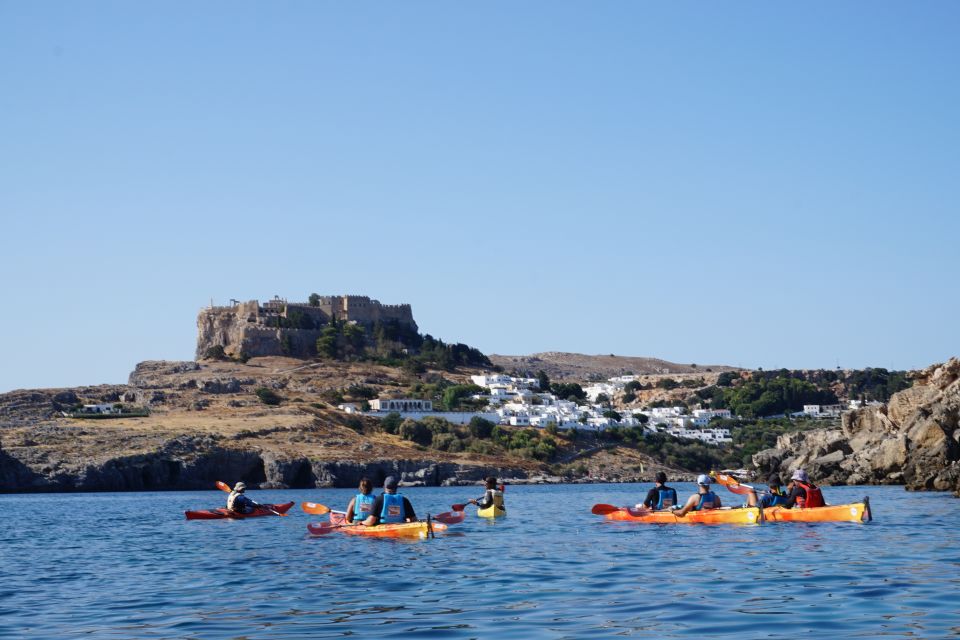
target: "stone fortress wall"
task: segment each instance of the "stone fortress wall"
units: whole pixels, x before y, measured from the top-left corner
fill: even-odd
[[[212,346],[222,346],[226,354],[233,357],[247,356],[290,355],[304,357],[313,355],[315,344],[323,328],[332,320],[352,322],[371,328],[376,322],[396,321],[418,330],[410,304],[385,305],[366,296],[352,295],[336,296],[320,296],[318,305],[312,305],[308,302],[290,302],[276,297],[261,304],[256,300],[244,302],[233,300],[231,306],[212,306],[201,310],[198,316],[198,337],[196,358],[200,359]],[[315,328],[307,329],[278,327],[278,318],[290,318],[296,312],[308,317]]]

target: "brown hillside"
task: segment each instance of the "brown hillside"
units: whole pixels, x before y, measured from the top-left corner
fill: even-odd
[[[609,355],[590,355],[561,352],[543,352],[525,356],[505,355],[489,355],[490,360],[508,372],[516,371],[533,375],[541,369],[553,380],[580,382],[595,380],[602,380],[619,375],[680,374],[692,374],[708,372],[719,372],[738,369],[726,365],[678,364],[655,358]]]

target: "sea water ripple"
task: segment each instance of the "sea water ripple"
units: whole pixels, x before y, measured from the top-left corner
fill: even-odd
[[[960,500],[943,493],[909,493],[898,487],[828,487],[824,492],[831,503],[853,502],[869,493],[876,517],[873,523],[779,523],[760,526],[663,526],[608,522],[588,512],[594,503],[631,504],[641,499],[649,485],[512,486],[506,492],[510,517],[492,522],[473,516],[432,540],[413,542],[367,539],[338,534],[307,536],[306,523],[317,519],[294,508],[288,517],[229,521],[185,521],[183,510],[221,506],[225,495],[219,492],[15,495],[0,496],[4,516],[0,530],[0,637],[25,638],[393,638],[485,638],[712,637],[769,638],[814,635],[825,637],[960,637]],[[405,489],[419,513],[437,513],[482,492],[475,487]],[[342,509],[353,492],[346,490],[251,491],[252,498],[262,502],[311,500]],[[694,491],[693,485],[676,484],[683,496]],[[739,498],[725,493],[728,504]]]

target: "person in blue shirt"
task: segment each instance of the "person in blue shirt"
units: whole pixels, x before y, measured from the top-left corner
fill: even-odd
[[[374,526],[381,523],[391,524],[416,521],[416,515],[411,504],[407,498],[397,493],[398,481],[394,476],[388,476],[384,482],[384,493],[377,497],[374,503],[371,515],[362,523],[368,526]]]
[[[236,513],[243,514],[248,514],[252,512],[256,506],[255,502],[245,495],[246,484],[242,482],[237,482],[233,490],[229,495],[227,501],[227,509]]]
[[[768,488],[759,493],[755,489],[746,495],[748,501],[746,506],[750,507],[759,506],[762,508],[785,505],[787,500],[781,489],[781,479],[777,474],[773,474],[768,479]]]
[[[644,501],[637,508],[644,507],[657,510],[670,509],[678,507],[679,502],[676,490],[666,485],[667,479],[665,472],[661,471],[655,475],[655,486],[650,489]]]
[[[707,474],[702,474],[697,477],[698,493],[691,495],[685,505],[680,509],[674,512],[675,516],[682,517],[693,510],[697,511],[702,510],[717,509],[722,506],[719,496],[709,489],[712,479]]]
[[[352,498],[347,506],[345,519],[347,523],[360,523],[367,519],[373,512],[373,507],[375,500],[372,481],[367,477],[362,477],[358,487],[359,493]]]

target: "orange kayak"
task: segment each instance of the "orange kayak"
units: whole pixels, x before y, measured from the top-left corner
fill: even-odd
[[[864,502],[803,509],[786,509],[782,507],[768,507],[763,510],[763,521],[761,521],[759,509],[755,507],[729,508],[689,512],[685,517],[679,517],[670,511],[654,511],[624,507],[615,509],[609,505],[597,505],[604,507],[608,507],[611,511],[600,513],[609,520],[659,524],[760,524],[764,521],[769,522],[866,522],[872,520],[869,498],[864,498]]]
[[[609,520],[662,524],[756,524],[759,518],[759,510],[755,508],[726,508],[688,512],[685,517],[678,517],[671,511],[654,511],[623,508],[605,515]]]
[[[314,534],[321,534],[329,533],[332,526],[344,533],[371,537],[390,538],[412,538],[427,539],[430,529],[435,532],[447,530],[447,525],[434,521],[429,522],[421,521],[408,523],[388,524],[382,524],[374,526],[366,526],[357,523],[347,524],[342,513],[330,512],[330,524],[308,524],[308,530]]]
[[[844,521],[857,522],[864,522],[872,520],[868,498],[863,498],[865,502],[800,509],[785,509],[781,507],[769,507],[764,509],[764,516],[767,521],[776,522],[840,522]]]

